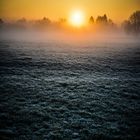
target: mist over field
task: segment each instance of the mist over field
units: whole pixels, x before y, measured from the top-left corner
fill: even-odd
[[[69,31],[59,30],[44,30],[46,31],[38,30],[13,30],[9,31],[2,31],[0,32],[0,36],[1,40],[7,40],[24,41],[31,41],[36,42],[41,41],[39,42],[55,41],[72,42],[70,43],[79,42],[93,42],[91,43],[98,42],[135,42],[139,42],[139,36],[130,35],[120,30],[114,31],[99,31],[97,32],[88,30],[84,31],[76,30]]]
[[[102,42],[103,41],[109,41],[109,42],[113,41],[120,42],[125,40],[126,41],[134,40],[135,41],[139,40],[140,34],[140,12],[138,9],[137,11],[132,13],[129,18],[121,22],[121,24],[117,24],[105,14],[101,16],[97,16],[96,21],[93,16],[90,16],[88,21],[85,22],[86,23],[81,23],[83,22],[82,17],[83,16],[81,12],[76,12],[72,14],[70,19],[69,20],[65,18],[61,18],[57,21],[52,20],[47,17],[43,17],[42,19],[34,20],[26,20],[26,18],[22,18],[17,20],[4,20],[0,17],[0,35],[1,39],[6,39],[4,38],[18,40],[35,41],[56,40],[61,41],[59,40],[68,41],[98,41]],[[78,20],[75,19],[77,16]]]

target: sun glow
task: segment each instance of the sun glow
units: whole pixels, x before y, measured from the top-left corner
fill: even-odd
[[[72,25],[76,27],[82,27],[80,26],[84,25],[84,14],[80,11],[75,11],[73,12],[72,12],[70,16],[70,20],[69,20],[71,24]]]

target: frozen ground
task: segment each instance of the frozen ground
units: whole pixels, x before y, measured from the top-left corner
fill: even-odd
[[[140,139],[139,130],[140,132],[140,43],[131,42],[127,43],[84,43],[74,44],[54,41],[42,42],[4,41],[0,41],[0,139],[11,139],[30,140],[66,140],[75,140],[108,139]]]

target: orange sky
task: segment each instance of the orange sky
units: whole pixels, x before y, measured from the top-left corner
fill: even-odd
[[[123,20],[128,18],[130,14],[137,10],[140,10],[140,0],[0,0],[0,16],[1,18],[10,19],[16,19],[24,17],[28,19],[37,19],[41,18],[45,16],[48,17],[53,20],[57,20],[62,17],[67,18],[68,18],[70,14],[73,10],[78,10],[76,9],[83,11],[85,14],[87,19],[92,15],[95,19],[98,15],[102,15],[105,13],[114,21],[119,23]]]

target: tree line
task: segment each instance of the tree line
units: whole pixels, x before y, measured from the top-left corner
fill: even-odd
[[[140,11],[137,11],[135,12],[131,15],[130,15],[129,19],[124,21],[122,25],[126,33],[131,34],[135,34],[136,35],[140,34]]]
[[[5,27],[10,27],[13,28],[13,27],[18,28],[23,28],[27,25],[31,24],[35,27],[40,28],[44,27],[47,28],[47,27],[49,28],[53,27],[51,28],[56,28],[63,27],[60,25],[65,25],[67,23],[67,19],[63,18],[59,19],[60,20],[56,22],[52,22],[49,18],[44,17],[44,18],[40,20],[36,20],[32,22],[27,21],[25,18],[20,19],[15,22],[15,23],[11,25],[10,23],[6,23],[3,19],[0,18],[0,28],[4,27],[6,24],[7,26]],[[123,26],[121,26],[124,31],[128,34],[130,34],[139,35],[140,33],[140,11],[136,11],[130,15],[130,17],[121,24]],[[98,16],[96,19],[96,21],[92,15],[89,19],[89,24],[92,25],[90,26],[99,25],[100,29],[102,27],[116,27],[116,25],[112,20],[108,18],[106,14],[102,15],[104,16]]]

